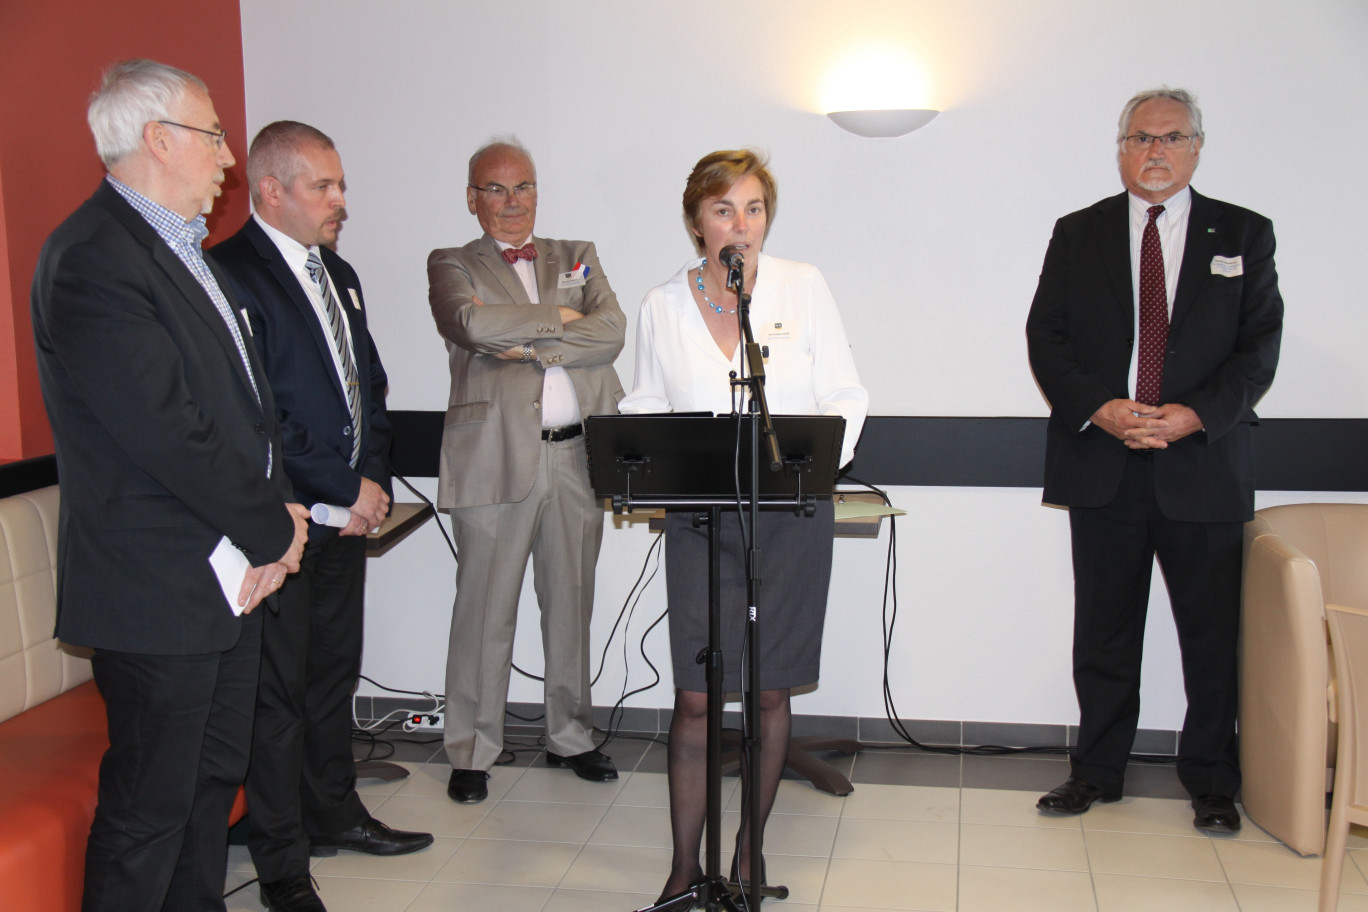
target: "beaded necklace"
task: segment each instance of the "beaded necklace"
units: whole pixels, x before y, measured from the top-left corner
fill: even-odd
[[[726,315],[733,315],[738,311],[734,308],[729,310],[723,308],[709,299],[704,288],[703,275],[703,270],[707,263],[706,256],[699,265],[696,282],[696,286],[703,298],[704,302],[719,314]]]

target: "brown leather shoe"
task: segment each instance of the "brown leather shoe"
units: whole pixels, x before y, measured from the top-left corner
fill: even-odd
[[[1120,793],[1109,794],[1080,778],[1070,777],[1061,785],[1040,798],[1037,803],[1038,812],[1053,815],[1074,815],[1086,812],[1094,802],[1110,803],[1120,799]]]

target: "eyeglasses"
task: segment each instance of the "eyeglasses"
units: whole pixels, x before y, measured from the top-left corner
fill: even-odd
[[[505,201],[510,193],[517,199],[523,199],[536,193],[537,186],[536,182],[524,182],[510,189],[498,183],[492,183],[487,186],[479,186],[468,184],[470,189],[487,194],[496,201]]]
[[[226,140],[227,130],[210,130],[191,126],[175,122],[164,120],[159,120],[158,123],[165,125],[176,126],[181,128],[198,132],[214,137],[215,147],[221,150]]]
[[[1128,149],[1132,151],[1148,150],[1155,142],[1161,147],[1167,149],[1175,148],[1184,143],[1193,139],[1195,135],[1186,135],[1176,132],[1160,136],[1154,136],[1141,132],[1124,137],[1124,141]]]

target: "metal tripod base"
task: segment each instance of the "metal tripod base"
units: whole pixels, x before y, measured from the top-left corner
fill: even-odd
[[[729,883],[719,876],[711,879],[707,878],[692,886],[687,891],[667,897],[663,897],[655,904],[636,910],[636,912],[687,912],[700,902],[706,903],[707,910],[727,910],[727,912],[744,912],[743,907],[738,905]]]

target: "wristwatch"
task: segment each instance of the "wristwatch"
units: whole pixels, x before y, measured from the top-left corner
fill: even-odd
[[[523,362],[527,362],[535,360],[535,352],[532,343],[528,342],[524,342],[521,360]]]

